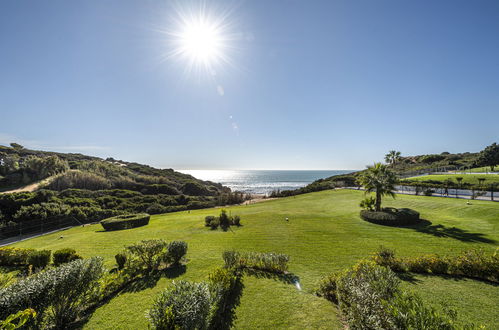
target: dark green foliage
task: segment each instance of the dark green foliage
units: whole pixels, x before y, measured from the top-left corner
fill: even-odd
[[[240,226],[241,226],[240,219],[241,221],[240,216],[236,215],[237,216],[232,217],[231,221],[231,225]]]
[[[222,230],[227,231],[230,227],[232,225],[237,226],[241,226],[241,220],[239,216],[231,216],[227,215],[227,213],[223,208],[220,213],[219,217],[211,216],[206,216],[205,219],[205,227],[209,227],[213,230],[216,230],[219,226]]]
[[[214,216],[206,216],[205,219],[205,226],[209,227],[212,224],[210,223],[216,219],[216,217]]]
[[[397,208],[384,208],[383,210],[377,211],[361,210],[360,213],[361,218],[366,221],[382,225],[395,226],[408,225],[418,223],[420,220],[420,216],[418,212],[411,209],[405,208],[395,209]]]
[[[45,319],[55,328],[61,329],[72,323],[89,303],[89,294],[96,285],[103,272],[102,258],[92,258],[87,260],[76,260],[56,268],[35,274],[17,282],[6,288],[0,290],[0,320],[18,311],[28,308],[36,309],[38,323]]]
[[[82,259],[82,257],[78,255],[74,249],[69,248],[65,248],[55,251],[53,254],[53,262],[55,266],[59,266],[59,265],[70,262],[75,260]]]
[[[200,196],[208,196],[213,194],[213,193],[200,183],[193,181],[188,181],[181,186],[181,192],[187,195]]]
[[[158,238],[153,240],[144,240],[140,242],[126,247],[126,250],[139,261],[140,267],[144,268],[149,272],[157,269],[161,261],[161,257],[162,253],[167,246],[167,242]]]
[[[270,272],[273,273],[283,273],[287,271],[288,267],[289,256],[283,254],[273,253],[244,252],[230,251],[225,251],[222,256],[225,263],[225,268],[247,269],[251,269]]]
[[[123,253],[119,253],[115,255],[115,259],[118,266],[118,269],[123,269],[127,261],[127,255]]]
[[[51,256],[51,251],[49,250],[40,250],[38,251],[34,251],[29,255],[28,260],[28,265],[33,267],[34,270],[37,270],[45,268],[50,262]]]
[[[360,202],[359,206],[365,210],[372,211],[374,211],[376,201],[374,197],[370,196],[368,197],[367,197],[363,200]]]
[[[229,227],[231,223],[229,216],[227,214],[226,210],[223,210],[222,208],[219,218],[220,227],[225,231],[228,230]]]
[[[172,285],[160,294],[156,299],[151,309],[148,311],[147,316],[153,329],[163,330],[166,329],[206,329],[208,317],[210,310],[210,292],[207,284],[203,283],[194,283],[186,281],[173,281]]]
[[[322,281],[318,294],[337,304],[350,329],[437,329],[444,330],[457,329],[454,325],[455,313],[450,313],[446,315],[438,313],[433,307],[425,305],[419,296],[402,291],[400,287],[400,281],[390,269],[379,266],[372,262],[362,261],[350,269],[331,275]]]
[[[485,149],[481,151],[477,160],[477,164],[480,166],[490,166],[492,172],[493,171],[494,171],[495,166],[499,165],[499,145],[495,143],[494,143],[489,146],[488,145]]]
[[[149,223],[150,215],[146,213],[140,213],[138,214],[131,214],[121,215],[113,217],[100,221],[100,223],[106,231],[116,230],[129,229],[147,225]]]
[[[32,249],[16,248],[9,247],[2,247],[0,250],[0,266],[17,266],[28,265],[28,259],[31,254],[36,250]]]
[[[179,263],[184,256],[186,255],[188,247],[187,243],[183,241],[173,241],[168,244],[167,249],[167,253],[168,259],[170,263],[175,265]]]

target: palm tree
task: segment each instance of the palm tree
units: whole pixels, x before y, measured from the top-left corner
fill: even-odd
[[[401,152],[393,150],[391,150],[385,156],[385,162],[393,166],[401,157]]]
[[[358,180],[359,184],[365,188],[367,193],[375,192],[376,194],[375,211],[381,211],[381,202],[382,196],[388,195],[395,198],[394,189],[395,191],[395,185],[398,180],[394,172],[385,165],[381,163],[375,163],[373,167],[368,167],[366,171],[361,174]]]

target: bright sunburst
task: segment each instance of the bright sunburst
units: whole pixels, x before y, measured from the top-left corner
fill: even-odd
[[[230,64],[229,52],[230,48],[229,44],[233,37],[230,33],[228,18],[229,12],[214,13],[207,10],[206,6],[202,6],[197,10],[177,9],[172,29],[166,32],[169,37],[169,51],[166,55],[166,58],[175,58],[180,59],[185,62],[187,74],[193,72],[198,74],[205,73],[212,75],[224,64]]]

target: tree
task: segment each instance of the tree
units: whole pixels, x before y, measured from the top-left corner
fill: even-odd
[[[477,164],[480,166],[490,166],[492,172],[493,170],[494,172],[494,167],[499,165],[499,145],[496,143],[494,143],[489,146],[488,146],[483,150],[480,153],[477,160]]]
[[[387,166],[380,163],[375,163],[374,166],[370,167],[359,176],[358,183],[365,188],[367,193],[376,192],[375,211],[381,211],[381,201],[383,196],[388,195],[394,198],[395,196],[394,192],[396,184],[398,180],[395,173]]]
[[[400,161],[401,152],[393,150],[391,150],[385,156],[385,162],[391,165],[394,165],[399,159]]]
[[[12,142],[14,143],[10,143],[10,146],[16,150],[19,150],[24,149],[24,146],[21,145],[17,143]]]

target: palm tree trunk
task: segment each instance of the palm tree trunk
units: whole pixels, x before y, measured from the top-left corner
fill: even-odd
[[[381,195],[377,190],[376,193],[376,198],[375,209],[377,212],[381,210]]]

